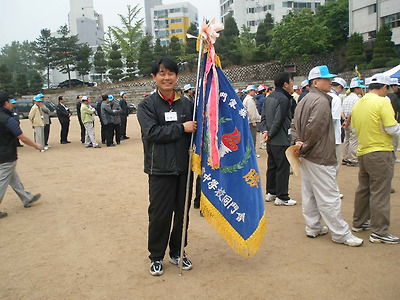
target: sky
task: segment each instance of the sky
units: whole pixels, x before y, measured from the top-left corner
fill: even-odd
[[[40,29],[47,28],[54,32],[62,25],[68,24],[69,0],[0,0],[0,48],[7,44],[9,44],[13,41],[34,41],[40,34]],[[103,15],[105,30],[111,25],[120,26],[118,14],[126,15],[127,9],[127,5],[142,7],[141,15],[144,19],[144,0],[93,0],[94,8],[98,13]],[[182,2],[189,2],[198,9],[199,16],[199,20],[203,20],[203,17],[209,20],[215,19],[220,22],[219,13],[219,0],[163,0],[163,4],[177,3]]]

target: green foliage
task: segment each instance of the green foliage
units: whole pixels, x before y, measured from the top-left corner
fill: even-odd
[[[175,61],[179,62],[179,59],[182,53],[182,49],[180,41],[178,37],[174,36],[172,36],[168,48],[168,52],[169,56],[175,60]]]
[[[62,25],[57,32],[61,36],[58,38],[56,38],[56,51],[54,56],[55,62],[54,62],[60,72],[68,75],[69,81],[71,77],[70,73],[76,69],[76,53],[79,49],[78,40],[78,35],[71,35],[67,25]]]
[[[387,26],[383,25],[377,33],[374,45],[372,61],[371,62],[372,67],[375,68],[385,67],[386,63],[387,63],[394,59],[399,58],[399,55],[395,48],[395,46],[392,40],[392,33],[391,29]]]
[[[363,38],[362,37],[359,33],[353,33],[349,38],[347,44],[346,58],[347,62],[347,67],[350,69],[354,69],[355,65],[359,66],[366,63],[366,56],[364,50]]]
[[[198,53],[196,49],[197,39],[191,38],[187,38],[186,40],[186,44],[185,53],[188,54],[197,54]],[[196,37],[197,37],[199,33],[196,24],[192,23],[191,23],[187,31],[187,33]]]
[[[258,25],[257,30],[255,37],[256,43],[257,46],[264,45],[269,48],[269,45],[272,39],[272,30],[274,26],[273,16],[269,13],[267,13],[265,18],[263,22]]]
[[[107,69],[107,62],[105,58],[105,54],[101,46],[98,46],[98,47],[94,55],[93,64],[95,68],[95,71],[101,75],[101,79],[103,78],[102,74],[106,73]]]
[[[224,27],[225,29],[221,31],[220,37],[216,40],[215,47],[216,51],[220,58],[223,65],[231,65],[229,64],[239,65],[242,59],[241,50],[241,44],[239,38],[239,31],[236,22],[234,18],[230,16],[225,19]]]
[[[7,66],[4,63],[0,65],[0,91],[4,91],[10,93],[14,93],[12,81],[12,74],[9,70]]]
[[[92,65],[89,59],[92,54],[92,51],[88,44],[84,43],[85,44],[80,45],[76,53],[76,69],[81,77],[82,75],[82,80],[85,81],[84,78],[85,75],[89,74]]]
[[[33,50],[35,54],[35,59],[37,66],[41,69],[45,69],[47,77],[47,85],[50,86],[50,71],[54,66],[53,62],[56,49],[55,48],[55,38],[51,36],[51,30],[46,28],[41,30],[40,35],[33,44]]]
[[[120,51],[119,50],[119,45],[115,44],[114,43],[111,47],[111,51],[109,52],[109,56],[108,65],[110,69],[109,72],[109,76],[112,81],[113,82],[117,82],[123,77],[122,72],[123,74],[122,70],[123,64],[121,58],[122,56]]]
[[[34,94],[41,92],[43,84],[43,82],[42,78],[39,73],[36,72],[33,76],[30,82],[30,92]]]
[[[333,48],[338,49],[342,45],[346,43],[349,32],[349,5],[348,0],[336,0],[338,1],[326,2],[325,5],[318,6],[318,11],[316,15],[318,23],[319,23],[325,26],[329,29],[329,41]]]
[[[161,45],[161,42],[159,38],[158,37],[154,46],[154,57],[156,58],[163,57],[167,56],[167,47]]]
[[[303,9],[300,13],[296,12],[292,12],[285,16],[283,20],[275,25],[273,31],[273,37],[271,43],[271,50],[274,56],[282,62],[287,62],[294,59],[306,62],[310,60],[313,55],[322,55],[328,53],[329,41],[329,29],[325,26],[317,22],[318,21],[310,9]]]
[[[151,35],[147,35],[141,40],[139,48],[139,54],[138,65],[139,73],[143,75],[150,75],[151,71],[152,63],[154,59],[152,45],[152,39]]]
[[[17,74],[14,85],[15,87],[15,93],[19,95],[23,95],[27,94],[29,90],[27,78],[26,74]]]
[[[250,33],[250,27],[243,25],[242,27],[242,31],[239,38],[241,47],[242,62],[246,64],[252,61],[254,53],[254,50],[256,46],[255,43],[255,35],[254,33]]]

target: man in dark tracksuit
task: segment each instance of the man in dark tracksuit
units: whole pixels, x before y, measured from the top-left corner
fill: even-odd
[[[70,118],[71,114],[69,108],[64,104],[65,100],[63,96],[59,96],[58,98],[59,102],[56,109],[57,115],[61,126],[60,139],[60,143],[62,144],[66,144],[71,142],[67,140],[69,130],[70,122]]]
[[[82,99],[82,95],[78,95],[77,97],[76,110],[78,118],[78,123],[79,121],[81,132],[81,137],[80,139],[82,144],[86,143],[85,142],[85,128],[81,118],[81,111]]]
[[[169,263],[179,265],[183,223],[189,153],[191,134],[197,129],[197,123],[192,121],[193,111],[193,104],[183,96],[179,95],[174,89],[177,81],[179,68],[176,63],[168,58],[161,58],[156,60],[152,68],[153,79],[157,84],[157,91],[143,100],[139,105],[137,115],[141,128],[144,151],[144,172],[149,175],[149,196],[150,204],[148,209],[149,219],[148,244],[149,256],[151,260],[150,273],[154,275],[163,275],[163,259],[169,241]],[[192,268],[192,264],[185,254],[182,261],[184,271]],[[172,231],[170,232],[172,217],[173,221]]]
[[[121,108],[120,119],[121,117],[121,139],[129,139],[129,138],[126,134],[127,122],[127,118],[129,114],[128,106],[126,101],[127,97],[127,95],[125,91],[121,92],[121,100],[120,98],[119,104]]]
[[[288,192],[288,186],[290,169],[290,165],[286,157],[285,152],[290,144],[291,138],[289,134],[289,130],[291,125],[292,115],[291,107],[292,103],[293,83],[289,72],[284,72],[277,75],[274,79],[275,91],[271,93],[264,103],[261,118],[261,129],[264,135],[264,139],[267,143],[268,162],[267,163],[267,190],[266,201],[275,200],[275,205],[281,205],[288,206],[295,205],[297,201],[290,199]]]

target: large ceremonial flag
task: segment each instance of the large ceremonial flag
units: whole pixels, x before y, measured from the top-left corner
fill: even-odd
[[[260,246],[266,229],[266,221],[263,196],[257,160],[248,122],[247,112],[232,86],[221,69],[219,60],[214,50],[213,43],[218,35],[212,24],[204,24],[201,33],[206,44],[207,51],[204,55],[204,65],[198,91],[196,114],[196,119],[198,126],[194,141],[192,160],[192,170],[201,175],[201,195],[200,208],[205,218],[222,236],[237,253],[247,257],[256,253]]]

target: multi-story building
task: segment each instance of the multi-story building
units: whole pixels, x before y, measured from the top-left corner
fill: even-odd
[[[234,18],[240,31],[243,25],[250,27],[250,32],[255,33],[259,24],[264,20],[267,13],[271,14],[275,22],[280,22],[283,18],[286,15],[292,11],[300,11],[304,8],[308,8],[315,12],[317,11],[319,5],[322,5],[332,0],[298,0],[294,1],[280,0],[220,0],[220,13],[222,22],[224,22],[226,17],[231,16]]]
[[[151,8],[152,35],[155,39],[160,39],[162,45],[168,45],[172,36],[175,36],[179,38],[181,42],[186,42],[186,33],[191,23],[195,23],[198,27],[198,11],[196,7],[187,2],[162,5],[157,5]]]
[[[387,24],[393,31],[392,40],[400,52],[400,0],[349,0],[349,31],[351,35],[356,32],[362,34],[367,50],[371,48],[377,32],[383,24]]]
[[[149,34],[152,34],[152,25],[151,10],[154,6],[158,5],[162,5],[162,0],[144,0],[145,18],[145,32]]]

